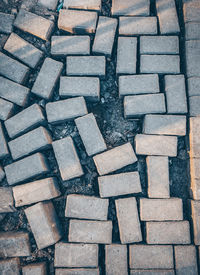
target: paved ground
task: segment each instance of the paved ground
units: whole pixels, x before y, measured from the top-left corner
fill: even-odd
[[[200,124],[200,2],[196,0],[175,1],[171,0],[79,0],[36,0],[12,1],[2,0],[0,4],[0,274],[24,274],[89,275],[106,274],[110,275],[157,274],[199,274],[200,236],[200,144],[199,140]]]

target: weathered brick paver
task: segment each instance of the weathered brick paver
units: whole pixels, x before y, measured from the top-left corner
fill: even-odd
[[[112,15],[116,16],[120,15],[135,16],[139,16],[137,15],[144,16],[148,16],[150,12],[150,1],[148,0],[112,0],[112,7],[111,9]]]
[[[190,40],[185,42],[186,58],[186,63],[187,77],[200,77],[199,67],[198,65],[200,61],[200,40]]]
[[[185,24],[185,39],[188,40],[195,40],[200,39],[200,22],[189,22]]]
[[[187,79],[188,91],[189,96],[196,96],[200,95],[200,77],[191,77]]]
[[[78,9],[93,10],[100,11],[101,9],[101,0],[86,0],[82,1],[78,0],[64,0],[64,8],[71,9],[69,8],[74,9]]]
[[[192,158],[191,156],[190,161],[190,172],[191,186],[192,196],[194,200],[199,200],[200,198],[200,166],[200,158]]]
[[[13,259],[1,260],[0,261],[0,271],[2,275],[7,275],[5,274],[14,275],[20,275],[20,262],[19,258],[11,258]]]
[[[64,269],[60,268],[55,270],[55,275],[75,275],[73,274],[80,275],[97,275],[101,274],[99,273],[99,269],[97,268],[77,268],[79,269],[75,268],[71,269],[70,268]]]
[[[199,214],[200,208],[200,201],[197,201],[191,200],[191,211],[193,227],[194,240],[194,244],[196,245],[200,245],[200,218]]]
[[[175,274],[174,270],[160,269],[159,270],[157,269],[158,270],[152,269],[148,269],[146,270],[130,270],[130,275],[175,275]]]
[[[1,12],[0,13],[0,32],[2,32],[8,34],[12,32],[13,28],[13,22],[15,18],[13,14],[9,14]]]
[[[49,1],[43,0],[38,0],[38,4],[43,6],[51,10],[55,10],[57,6],[58,2],[58,0],[47,0]]]
[[[199,1],[184,1],[183,6],[184,20],[186,23],[189,22],[200,22],[200,5]]]
[[[200,118],[198,117],[190,117],[189,124],[190,122],[190,131],[189,135],[190,145],[190,157],[193,158],[199,158],[200,156],[200,143],[198,134],[200,129]]]
[[[157,33],[157,18],[155,17],[139,17],[135,16],[131,17],[132,16],[128,17],[122,16],[124,17],[119,17],[119,34],[122,35],[156,35]]]
[[[4,132],[1,122],[0,123],[0,159],[7,157],[9,154],[8,148]]]
[[[14,207],[13,206],[14,202],[13,198],[12,189],[8,187],[0,187],[0,213],[7,213],[12,212],[14,211]]]
[[[199,105],[200,103],[200,96],[193,96],[189,97],[189,99],[190,111],[189,109],[190,116],[194,116],[195,117],[200,115]]]
[[[1,98],[0,99],[0,120],[6,121],[4,120],[6,120],[13,114],[14,104],[8,101]]]
[[[32,275],[36,274],[41,275],[45,275],[47,271],[46,268],[46,263],[44,262],[40,263],[36,263],[27,265],[22,268],[22,274],[25,275]]]
[[[4,179],[5,175],[3,168],[0,166],[0,182]]]

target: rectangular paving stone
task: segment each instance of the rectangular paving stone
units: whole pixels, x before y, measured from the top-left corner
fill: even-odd
[[[63,63],[61,62],[59,62],[50,58],[46,58],[43,64],[31,90],[31,92],[41,97],[46,99],[50,99],[52,97],[53,89],[55,86],[58,79],[59,78],[63,68]]]
[[[0,120],[6,121],[4,120],[6,120],[13,114],[14,104],[8,101],[1,98],[0,99]]]
[[[142,192],[139,174],[138,172],[129,172],[127,173],[123,173],[99,177],[98,178],[99,191],[101,198],[107,197],[111,197],[136,193],[138,193]]]
[[[198,0],[196,1],[184,1],[183,6],[184,21],[187,22],[200,22],[200,4]]]
[[[13,208],[14,203],[12,191],[12,189],[8,187],[0,187],[0,213],[6,213],[13,212],[14,210],[14,206]]]
[[[191,200],[191,212],[193,228],[194,244],[196,245],[200,245],[200,218],[199,214],[200,208],[200,201]]]
[[[4,132],[1,122],[0,123],[0,159],[7,158],[5,157],[9,156],[9,153],[7,143]]]
[[[72,138],[69,135],[68,137],[55,141],[52,144],[54,152],[59,168],[62,180],[65,181],[74,178],[79,177],[83,175],[83,171],[81,166],[80,161],[75,148]]]
[[[198,274],[197,260],[196,255],[196,250],[195,246],[191,245],[187,245],[183,246],[175,246],[174,249],[175,256],[176,274],[179,275],[187,275],[188,273],[188,272],[192,274]]]
[[[200,95],[200,77],[191,77],[187,79],[188,93],[189,96],[196,96]]]
[[[72,33],[95,33],[96,29],[97,19],[97,12],[86,11],[72,10],[65,9],[61,9],[59,12],[58,23],[58,28],[65,31]]]
[[[191,40],[185,42],[186,60],[186,67],[187,77],[200,77],[200,73],[198,64],[200,63],[200,40]]]
[[[189,110],[190,116],[199,116],[200,114],[199,106],[200,102],[200,96],[192,96],[190,97],[189,98],[189,104],[190,108]]]
[[[148,0],[112,0],[112,5],[111,12],[113,16],[125,15],[128,16],[148,16],[150,12],[150,1]]]
[[[75,268],[72,269],[68,268],[64,268],[66,269],[58,268],[60,269],[55,269],[55,275],[75,275],[73,274],[80,275],[99,275],[99,269],[97,268],[93,269],[95,268],[77,268],[79,269]]]
[[[118,22],[117,19],[107,17],[103,16],[99,16],[99,18],[95,36],[93,45],[92,50],[95,53],[105,54],[106,55],[111,56],[114,42],[116,30]]]
[[[106,274],[113,275],[128,275],[128,271],[127,264],[128,266],[127,259],[127,247],[126,245],[116,244],[112,244],[110,245],[106,245],[105,248],[105,260]]]
[[[188,221],[175,221],[171,222],[147,222],[146,225],[146,239],[148,244],[190,244],[191,240],[190,239],[190,226]]]
[[[75,36],[52,36],[51,39],[51,54],[54,55],[62,56],[63,55],[89,55],[90,53],[90,37],[85,35],[86,36],[81,35],[83,36],[73,35]]]
[[[179,74],[180,72],[180,57],[177,55],[141,55],[140,60],[140,72],[143,73],[149,73],[168,74]]]
[[[65,77],[61,76],[60,79],[59,95],[63,98],[68,97],[72,97],[81,96],[85,97],[86,100],[93,101],[99,101],[100,97],[100,82],[98,77]]]
[[[66,73],[67,75],[76,76],[105,76],[105,69],[106,63],[105,56],[68,56],[66,62]]]
[[[190,174],[191,184],[192,198],[195,200],[200,200],[200,158],[194,158],[190,157]]]
[[[149,74],[145,75],[128,75],[120,76],[119,79],[119,96],[129,95],[142,94],[159,93],[160,91],[159,83],[159,79],[157,74]]]
[[[8,34],[12,32],[13,28],[13,22],[15,18],[16,17],[12,14],[9,14],[1,12],[0,13],[0,31],[1,33],[5,33]]]
[[[5,175],[3,168],[0,166],[0,182],[4,179]]]
[[[143,133],[148,134],[168,135],[186,136],[186,116],[170,115],[152,115],[150,114],[145,116],[143,124]]]
[[[149,94],[141,95],[125,96],[124,99],[124,114],[125,118],[129,118],[130,117],[152,113],[165,113],[166,111],[165,102],[165,98],[164,94],[158,93],[160,94]]]
[[[142,236],[138,212],[136,199],[133,197],[129,198],[115,200],[116,211],[117,213],[117,218],[119,227],[120,239],[122,244],[137,242],[143,241],[142,240]]]
[[[148,197],[151,198],[169,198],[170,196],[169,181],[169,168],[168,157],[160,156],[148,156],[146,159],[147,166],[148,186]]]
[[[20,262],[19,258],[14,258],[10,259],[2,260],[0,262],[0,271],[2,275],[6,274],[13,275],[20,275]]]
[[[101,0],[80,0],[82,1],[78,0],[64,0],[64,8],[69,9],[75,9],[92,10],[101,11]]]
[[[165,85],[165,89],[167,104],[167,109],[168,113],[173,113],[177,114],[182,113],[187,113],[187,101],[185,84],[185,80],[184,75],[168,75],[164,77]]]
[[[173,251],[173,247],[170,245],[160,246],[162,245],[130,245],[129,248],[129,254],[130,268],[135,269],[172,269],[174,268]]]
[[[117,57],[117,62],[116,73],[119,74],[135,74],[136,72],[137,52],[137,38],[133,37],[120,37],[118,38]]]
[[[1,232],[0,235],[0,257],[23,257],[30,256],[31,254],[31,250],[29,240],[29,235],[27,232],[19,231],[10,231],[6,232]]]
[[[55,10],[56,9],[58,2],[58,0],[47,0],[49,1],[43,0],[38,0],[37,4],[42,5],[42,6],[48,8],[46,9]]]
[[[107,244],[109,244],[112,242],[112,221],[97,221],[77,220],[70,220],[69,229],[69,234],[68,238],[69,242],[92,243]]]
[[[49,123],[55,123],[53,124],[65,122],[69,120],[72,120],[80,116],[84,116],[88,113],[86,103],[84,98],[82,97],[74,97],[76,98],[71,98],[69,99],[52,102],[47,103],[46,106],[47,119]]]
[[[46,263],[44,262],[40,262],[42,263],[35,263],[27,265],[22,267],[22,274],[25,275],[31,275],[35,274],[42,275],[46,275],[47,270],[46,269]]]
[[[35,154],[27,157],[12,163],[6,166],[5,167],[5,171],[7,180],[9,185],[13,185],[36,176],[38,176],[44,174],[48,172],[48,166],[46,162],[46,158],[40,153]]]
[[[137,161],[137,158],[133,149],[130,143],[126,143],[126,144],[116,147],[110,150],[97,155],[93,157],[93,159],[97,168],[99,175],[104,175],[110,173],[135,162]]]
[[[107,220],[108,212],[108,203],[109,203],[108,199],[103,199],[91,196],[87,196],[74,194],[71,194],[67,196],[65,212],[65,217],[72,218],[82,219],[103,220]]]
[[[86,151],[89,156],[99,153],[106,150],[107,148],[106,144],[101,133],[93,113],[91,113],[84,116],[80,117],[76,119],[75,120],[76,127],[78,128],[79,134],[85,147]]]
[[[136,152],[136,154],[141,155],[145,155],[166,156],[173,157],[177,156],[177,137],[173,136],[167,136],[153,135],[149,135],[137,134],[135,138]]]
[[[135,16],[131,17],[127,17],[123,16],[124,17],[119,17],[119,35],[156,35],[157,33],[157,18],[152,16],[150,17]]]
[[[16,207],[20,207],[26,205],[32,204],[38,202],[51,199],[57,197],[61,194],[59,188],[56,178],[46,178],[44,179],[38,180],[24,184],[16,186],[15,185],[12,189]]]
[[[43,124],[45,120],[41,107],[37,104],[36,103],[23,110],[14,116],[5,121],[5,126],[7,131],[10,138],[13,138],[27,132],[33,128],[37,127],[39,125]]]
[[[188,40],[199,40],[200,38],[200,22],[189,22],[185,24],[185,39]]]
[[[190,158],[199,158],[200,156],[200,142],[199,138],[200,124],[200,117],[190,117],[189,121],[190,125],[190,131],[189,135],[190,145]]]
[[[29,207],[24,210],[28,221],[32,231],[34,237],[37,244],[38,249],[42,249],[46,247],[50,246],[54,244],[60,240],[62,236],[61,230],[57,215],[54,208],[53,203],[50,201],[46,202],[41,202]]]
[[[148,269],[146,270],[130,270],[130,275],[175,275],[175,274],[174,270],[158,269],[160,270],[156,269],[158,270],[152,269]]]
[[[98,266],[98,245],[96,244],[86,244],[80,243],[82,244],[58,242],[55,246],[55,251],[54,266],[57,267],[94,267],[94,268]],[[68,255],[68,257],[65,256]]]
[[[54,27],[54,23],[52,21],[25,10],[21,8],[14,22],[14,26],[25,32],[27,32],[44,40],[48,40],[52,32]]]

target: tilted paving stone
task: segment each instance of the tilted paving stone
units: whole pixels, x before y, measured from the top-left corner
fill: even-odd
[[[1,260],[0,261],[0,271],[2,275],[6,274],[13,275],[20,275],[20,262],[19,258],[11,258],[13,259]]]
[[[9,156],[9,153],[7,143],[4,132],[1,122],[0,123],[0,159],[7,158],[5,157]]]
[[[40,263],[35,263],[27,265],[23,267],[22,268],[22,274],[25,275],[35,275],[33,274],[41,275],[45,275],[47,274],[46,263],[44,262]]]
[[[190,22],[200,22],[200,5],[199,1],[184,1],[183,5],[183,9],[184,19],[185,23]]]
[[[72,218],[82,219],[103,220],[107,220],[108,212],[108,206],[109,202],[108,199],[103,199],[95,197],[73,194],[69,194],[71,195],[68,195],[66,200],[65,217]]]
[[[190,174],[191,184],[192,198],[195,200],[200,200],[200,158],[194,158],[190,157]]]
[[[120,239],[122,244],[137,242],[141,242],[142,240],[142,236],[140,223],[138,213],[136,198],[132,197],[128,198],[115,200],[116,211],[117,213],[117,218],[119,227]]]
[[[5,121],[5,126],[7,131],[10,138],[13,138],[23,134],[34,128],[35,128],[39,125],[43,124],[45,120],[41,107],[37,104],[36,103],[32,105],[23,110],[14,116]]]
[[[148,16],[150,12],[150,1],[148,0],[112,0],[112,5],[111,12],[113,16],[123,15],[132,16]]]
[[[0,187],[0,213],[5,213],[14,212],[14,206],[13,208],[14,202],[13,196],[12,192],[12,189],[9,187]]]
[[[74,220],[70,220],[69,227],[69,232],[68,241],[70,242],[87,243],[108,244],[112,243],[112,221],[100,221]]]
[[[200,142],[199,138],[200,124],[200,117],[190,117],[189,121],[190,125],[190,131],[189,135],[190,145],[190,158],[199,158],[200,156]]]
[[[126,144],[116,147],[110,150],[97,155],[93,157],[97,170],[99,174],[100,175],[104,175],[112,172],[131,164],[135,163],[137,160],[137,158],[131,144],[130,143],[126,143]]]
[[[186,67],[187,77],[200,77],[200,73],[198,64],[200,63],[200,40],[191,40],[185,42],[186,60]]]
[[[4,120],[6,120],[13,114],[14,104],[8,101],[1,98],[0,99],[0,120],[6,121]]]
[[[200,96],[192,96],[190,97],[189,98],[189,104],[190,108],[189,110],[190,116],[199,116],[200,114],[199,103],[200,105]]]
[[[56,178],[46,178],[44,179],[38,180],[24,184],[19,185],[12,188],[16,207],[20,207],[26,205],[32,204],[38,202],[51,199],[57,197],[61,195],[58,184]]]
[[[5,33],[8,34],[12,32],[13,28],[13,24],[15,17],[13,14],[9,14],[1,12],[0,13],[0,31],[1,33]]]
[[[81,164],[74,145],[72,138],[69,135],[68,137],[55,141],[52,143],[53,149],[59,168],[62,180],[65,181],[74,178],[82,176],[84,174],[82,168]]]
[[[101,0],[86,0],[82,1],[78,0],[64,0],[64,3],[63,7],[69,9],[75,9],[92,10],[101,11]]]
[[[0,182],[4,179],[5,175],[3,168],[0,166]]]
[[[73,274],[80,275],[99,275],[100,273],[99,274],[99,270],[97,267],[96,269],[92,268],[77,268],[79,269],[74,268],[72,269],[68,268],[62,269],[60,268],[55,270],[55,275],[75,275]]]
[[[152,269],[148,269],[146,270],[130,270],[130,275],[175,275],[175,274],[174,270],[160,269],[159,270],[157,269],[158,270]]]
[[[46,247],[50,246],[54,244],[60,240],[62,236],[62,234],[58,218],[56,213],[52,201],[47,201],[49,202],[41,202],[29,207],[24,210],[28,221],[32,231],[34,237],[37,244],[38,249],[42,249]]]
[[[142,192],[142,191],[139,174],[138,172],[129,172],[127,173],[123,173],[112,175],[98,177],[99,191],[100,195],[102,198],[107,197],[111,197],[123,195],[138,193]]]
[[[185,24],[185,39],[188,40],[199,40],[200,38],[200,22],[189,22]]]
[[[16,18],[14,22],[14,26],[25,32],[27,32],[44,40],[48,40],[52,32],[54,27],[54,23],[52,21],[25,10],[24,9],[20,9],[19,13],[18,13]]]
[[[191,212],[193,228],[193,232],[194,244],[196,245],[200,245],[200,218],[199,214],[200,208],[200,201],[197,201],[191,200]]]
[[[118,39],[117,56],[117,60],[116,73],[119,74],[135,74],[136,72],[137,52],[137,38],[133,37],[119,37]]]
[[[41,5],[51,10],[55,10],[57,6],[58,2],[58,0],[47,0],[49,1],[43,0],[38,0],[37,4]]]
[[[196,96],[200,95],[200,77],[191,77],[187,79],[188,93],[189,96]]]
[[[98,77],[65,77],[61,76],[60,79],[59,95],[63,98],[67,97],[71,97],[82,96],[87,100],[90,101],[99,101],[100,97],[100,82]]]

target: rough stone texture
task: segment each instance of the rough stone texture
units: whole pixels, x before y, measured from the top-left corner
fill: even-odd
[[[150,1],[148,0],[112,0],[112,6],[111,11],[112,15],[117,16],[121,15],[132,16],[148,16],[150,12]]]
[[[119,96],[130,95],[140,94],[159,93],[160,91],[159,83],[159,79],[157,74],[151,74],[147,75],[130,75],[120,76],[119,79]]]
[[[0,166],[0,182],[4,179],[5,175],[3,168]]]
[[[65,213],[65,217],[72,218],[82,219],[103,220],[107,220],[108,212],[108,203],[109,203],[108,199],[101,199],[96,197],[73,194],[71,194],[67,196]]]
[[[140,72],[143,73],[150,73],[169,74],[176,74],[180,73],[180,57],[177,55],[141,55],[140,64]]]
[[[53,205],[51,201],[47,202],[41,202],[34,205],[24,210],[30,226],[36,242],[37,244],[38,249],[42,249],[49,246],[54,244],[60,240],[62,236],[61,229],[59,223],[58,218]]]
[[[7,180],[9,185],[13,185],[36,176],[44,174],[48,172],[48,166],[47,166],[45,157],[40,153],[35,154],[27,157],[12,163],[6,166],[5,167],[5,172]]]
[[[10,14],[8,14],[0,12],[0,31],[1,33],[5,33],[8,34],[12,32],[13,28],[13,22],[15,18],[14,15]]]
[[[30,246],[29,241],[29,234],[21,231],[11,231],[9,232],[1,232],[0,235],[0,257],[19,257],[30,256],[31,254]]]
[[[45,18],[37,15],[33,13],[27,11],[21,8],[14,22],[14,26],[25,32],[27,32],[40,38],[44,40],[48,40],[54,27],[54,23],[52,21],[48,20]]]
[[[200,123],[200,117],[190,117],[190,121],[189,119],[190,125],[190,131],[189,135],[190,143],[190,158],[199,158],[200,156],[200,143],[199,139]]]
[[[153,135],[149,135],[137,134],[135,138],[136,149],[136,153],[140,155],[146,155],[165,156],[176,157],[177,155],[177,137],[173,136],[165,136]]]
[[[101,0],[80,0],[82,1],[78,0],[64,0],[64,8],[70,9],[70,8],[74,9],[78,9],[91,10],[101,11]]]
[[[137,172],[130,172],[128,173],[124,173],[99,177],[98,176],[99,192],[101,197],[111,197],[136,193],[138,193],[142,192],[140,181],[139,173]]]
[[[105,248],[105,260],[106,274],[113,275],[128,275],[127,262],[127,245],[113,244],[111,245],[106,245]]]
[[[45,272],[47,272],[46,267],[46,263],[44,262],[40,263],[36,263],[27,265],[22,268],[22,274],[25,275],[44,275],[48,274]]]
[[[173,247],[169,245],[164,246],[156,245],[130,245],[129,248],[130,268],[137,269],[167,269],[173,269],[174,265],[173,254]]]
[[[169,198],[170,196],[169,183],[169,170],[168,157],[156,156],[148,156],[146,160],[147,162],[147,166],[148,186],[148,197],[153,198]]]
[[[4,133],[1,122],[0,123],[0,159],[6,158],[9,154],[9,153],[8,149],[7,144]]]
[[[98,265],[98,245],[96,244],[80,244],[68,243],[60,242],[55,245],[55,255],[54,266],[57,267],[97,267]],[[68,257],[65,256],[68,255]]]
[[[18,207],[31,204],[42,201],[51,199],[57,197],[61,194],[56,178],[45,178],[45,179],[33,181],[34,182],[27,183],[22,185],[14,186],[12,190],[13,190],[13,194],[15,201],[15,206]]]
[[[198,116],[200,115],[200,111],[199,107],[200,103],[200,96],[193,96],[189,97],[189,104],[190,108],[189,110],[190,116]]]
[[[0,187],[0,213],[7,213],[12,212],[14,211],[14,207],[13,206],[14,202],[12,193],[12,189],[8,187]]]
[[[200,72],[198,64],[200,63],[200,40],[191,40],[185,42],[186,58],[186,67],[187,77],[200,77]]]
[[[119,227],[120,237],[121,243],[123,244],[142,241],[142,236],[139,218],[138,215],[137,203],[135,197],[130,197],[132,198],[128,198],[115,200],[116,209],[117,213],[117,218]]]
[[[191,184],[192,196],[194,200],[200,200],[200,158],[194,158],[190,157],[190,170]]]
[[[12,258],[14,259],[1,260],[0,263],[0,271],[1,275],[20,275],[20,262],[19,258]]]
[[[128,165],[133,163],[137,161],[137,158],[132,147],[130,143],[126,143],[126,144],[116,147],[110,150],[97,155],[93,157],[93,159],[97,168],[99,175],[104,175],[112,172]]]
[[[164,94],[158,93],[160,94],[151,94],[141,95],[125,96],[124,99],[124,114],[125,118],[129,118],[130,117],[135,116],[152,113],[165,113],[166,111],[165,102],[165,98]]]
[[[171,222],[147,222],[146,225],[146,239],[148,244],[190,244],[191,240],[190,239],[190,226],[188,221],[175,221]]]
[[[135,74],[136,72],[137,52],[137,38],[133,37],[119,37],[118,39],[117,56],[117,60],[116,73],[119,74]]]
[[[100,97],[100,83],[99,78],[95,77],[60,77],[60,82],[59,95],[62,97],[72,97],[81,96],[85,97],[86,100],[93,101],[99,101]]]
[[[7,131],[10,138],[13,138],[27,132],[33,128],[34,128],[43,123],[45,119],[43,115],[41,107],[37,104],[34,104],[20,112],[14,116],[5,121],[5,126]]]
[[[112,242],[112,221],[97,221],[77,220],[70,220],[69,227],[69,234],[68,238],[69,242],[92,243],[107,244],[109,244]]]
[[[0,120],[3,120],[4,121],[8,119],[13,113],[14,106],[13,103],[10,102],[1,98],[0,99]]]
[[[185,39],[188,40],[196,40],[200,39],[200,22],[189,22],[185,24]]]
[[[130,270],[130,275],[175,275],[175,274],[174,270],[169,270],[161,269],[159,270],[149,269],[147,270]]]
[[[57,6],[58,2],[58,0],[38,0],[38,4],[43,6],[51,10],[55,10]]]
[[[60,268],[55,270],[55,275],[99,275],[100,273],[99,274],[99,270],[97,267],[96,269],[92,268],[80,268],[76,269],[76,268],[71,269],[67,268],[63,269]]]
[[[62,71],[63,67],[63,63],[61,62],[56,61],[50,58],[46,58],[42,66],[35,82],[32,88],[31,92],[43,98],[47,99],[51,98],[53,92],[53,88],[54,88],[59,77]]]
[[[185,23],[188,22],[200,22],[200,4],[198,0],[196,1],[184,1],[183,5],[184,19]]]
[[[196,245],[200,245],[200,218],[199,214],[200,208],[200,201],[197,201],[191,200],[191,210],[192,218],[193,228],[194,244]]]
[[[157,18],[155,17],[139,17],[135,16],[133,17],[120,17],[119,20],[119,35],[156,35],[157,33]]]
[[[72,33],[95,33],[97,20],[97,13],[95,12],[86,11],[70,10],[66,9],[68,10],[61,9],[59,13],[58,24],[58,28],[65,31]]]
[[[108,148],[107,147],[104,140],[102,135],[97,124],[95,117],[92,112],[89,114],[88,114],[79,118],[75,119],[75,123],[78,129],[79,133],[80,136],[85,147],[86,151],[89,156],[94,155],[101,152],[106,150]]]
[[[67,180],[74,178],[79,177],[83,175],[83,171],[81,166],[80,161],[75,148],[72,138],[69,135],[68,137],[55,141],[52,143],[54,152],[59,168],[62,180],[66,181]]]
[[[118,23],[117,19],[115,19],[103,16],[99,16],[99,18],[95,36],[93,45],[92,50],[95,53],[99,53],[111,56],[114,42],[117,25]]]
[[[143,133],[148,134],[168,135],[186,136],[186,116],[168,115],[146,115],[144,120],[143,127]]]
[[[191,77],[187,79],[188,89],[188,95],[191,96],[196,96],[200,95],[200,77]]]
[[[87,108],[84,97],[77,97],[75,98],[71,98],[69,99],[52,102],[47,103],[46,108],[47,118],[49,123],[59,123],[74,119],[80,116],[84,116],[88,113]]]

